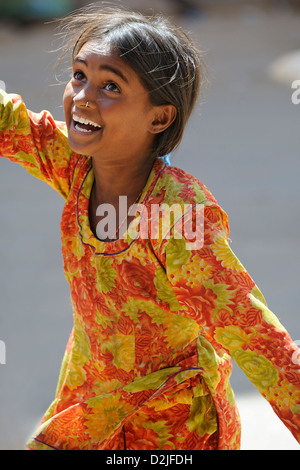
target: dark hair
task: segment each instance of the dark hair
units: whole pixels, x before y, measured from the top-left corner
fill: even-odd
[[[102,4],[93,4],[86,8],[81,9],[62,20],[62,32],[65,36],[64,52],[68,52],[72,48],[72,59],[76,56],[84,44],[91,41],[103,41],[109,45],[111,52],[116,54],[134,70],[149,93],[151,100],[154,105],[172,104],[177,108],[177,115],[175,121],[163,132],[157,135],[152,153],[153,157],[163,156],[168,154],[178,146],[182,138],[184,128],[197,100],[202,80],[202,59],[199,52],[194,46],[190,37],[180,28],[161,16],[146,16],[138,12],[127,11],[119,8],[104,8]]]

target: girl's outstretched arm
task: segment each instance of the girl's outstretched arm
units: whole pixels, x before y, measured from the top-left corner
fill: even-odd
[[[21,97],[15,94],[8,94],[0,89],[0,156],[5,157],[14,162],[18,163],[26,169],[32,175],[46,182],[57,191],[65,198],[68,196],[73,173],[73,168],[79,156],[72,155],[72,152],[68,145],[65,124],[61,122],[56,122],[48,111],[42,111],[39,113],[33,113],[27,109]]]

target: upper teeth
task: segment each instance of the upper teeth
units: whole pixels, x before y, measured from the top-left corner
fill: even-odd
[[[86,119],[82,117],[76,116],[78,115],[73,115],[73,120],[80,123],[88,125],[92,125],[92,126],[101,128],[101,126],[96,123],[93,122],[93,121]]]

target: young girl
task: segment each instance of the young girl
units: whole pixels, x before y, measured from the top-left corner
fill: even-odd
[[[298,349],[276,317],[270,312],[260,291],[228,245],[228,218],[210,192],[199,180],[179,169],[168,165],[164,157],[178,146],[186,123],[197,99],[202,77],[201,60],[189,37],[164,19],[113,9],[104,10],[96,6],[69,17],[64,30],[72,46],[73,75],[64,92],[65,123],[55,122],[47,111],[36,114],[28,110],[19,96],[0,93],[0,153],[51,185],[66,200],[61,222],[62,246],[65,276],[70,285],[74,316],[74,326],[66,348],[55,398],[28,444],[29,449],[96,450],[161,450],[240,449],[240,422],[230,382],[231,357],[271,405],[275,412],[300,443],[300,387]],[[169,227],[156,216],[160,207],[176,209]],[[198,240],[191,242],[191,233]]]

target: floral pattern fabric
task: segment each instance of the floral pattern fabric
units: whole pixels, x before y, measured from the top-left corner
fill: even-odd
[[[70,286],[74,320],[74,326],[67,344],[54,400],[42,419],[39,427],[28,443],[30,449],[92,450],[115,449],[140,450],[219,449],[239,449],[241,432],[238,412],[230,384],[231,358],[240,367],[300,443],[300,382],[299,365],[294,359],[298,349],[276,317],[269,309],[259,289],[228,245],[229,230],[227,216],[206,187],[198,180],[180,169],[167,165],[160,159],[156,159],[139,202],[150,213],[154,204],[202,206],[204,215],[203,242],[199,249],[188,249],[187,235],[183,231],[181,239],[174,236],[175,231],[137,236],[131,224],[124,239],[104,243],[95,237],[90,228],[88,215],[89,199],[94,177],[91,159],[72,152],[68,145],[65,124],[55,121],[47,111],[36,114],[28,111],[20,97],[0,92],[0,154],[21,165],[34,176],[40,178],[61,194],[65,201],[61,222],[62,248],[65,276]],[[142,216],[132,223],[141,224]]]

